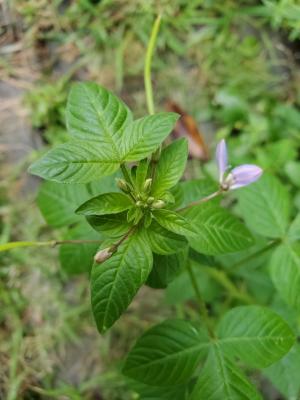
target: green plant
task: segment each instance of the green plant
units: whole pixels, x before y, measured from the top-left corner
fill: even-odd
[[[149,116],[134,120],[130,109],[113,94],[101,86],[91,83],[74,84],[69,95],[66,116],[68,129],[73,139],[56,147],[31,166],[31,172],[53,182],[44,183],[37,202],[49,223],[57,227],[76,224],[61,241],[7,243],[1,246],[2,250],[18,247],[62,245],[60,256],[63,267],[71,273],[87,271],[96,252],[91,272],[92,309],[99,332],[103,333],[113,325],[127,308],[140,287],[145,283],[152,287],[165,287],[182,273],[186,273],[195,292],[201,318],[189,321],[185,318],[164,321],[148,330],[138,341],[129,354],[124,366],[124,374],[138,382],[133,384],[142,395],[165,399],[172,398],[207,399],[262,398],[240,369],[236,359],[248,368],[263,369],[277,362],[288,353],[295,341],[295,333],[281,317],[271,309],[260,305],[250,305],[253,300],[249,294],[241,292],[230,278],[241,266],[276,248],[271,263],[271,276],[275,286],[287,304],[297,309],[299,305],[298,251],[295,243],[299,237],[299,217],[291,224],[291,203],[285,187],[275,178],[267,174],[256,183],[238,193],[238,211],[245,220],[251,231],[234,215],[219,205],[219,196],[239,185],[244,187],[259,176],[252,176],[253,167],[238,166],[229,173],[224,148],[218,148],[220,179],[219,186],[207,179],[179,183],[187,162],[187,142],[182,138],[165,147],[160,146],[172,129],[178,117],[175,113],[155,113],[150,82],[150,62],[160,19],[155,24],[150,42],[145,72]],[[212,320],[201,291],[196,272],[201,274],[209,274],[235,298],[248,304],[232,308],[223,315],[222,304],[217,304]],[[267,242],[245,258],[241,258],[229,268],[228,277],[221,269],[211,266],[226,254],[246,251],[255,243],[251,230]],[[114,179],[103,177],[122,173],[114,190],[109,191]],[[193,378],[200,363],[203,366],[196,384]],[[288,260],[287,270],[282,269],[282,259]],[[96,245],[101,242],[100,248],[96,251]]]

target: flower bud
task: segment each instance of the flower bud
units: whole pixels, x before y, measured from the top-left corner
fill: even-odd
[[[94,257],[94,261],[99,264],[102,263],[106,260],[112,256],[113,252],[111,248],[109,247],[104,249],[103,249],[97,252],[95,256]]]
[[[128,193],[130,192],[130,188],[129,184],[125,181],[126,180],[120,179],[115,180],[117,181],[117,185],[123,192]]]
[[[152,183],[152,178],[147,178],[149,179],[146,179],[144,183],[143,190],[146,192],[150,190]]]
[[[163,208],[165,206],[165,202],[162,200],[157,200],[152,203],[152,207],[158,209]]]
[[[155,199],[154,197],[150,196],[147,200],[147,204],[150,205],[152,204]]]

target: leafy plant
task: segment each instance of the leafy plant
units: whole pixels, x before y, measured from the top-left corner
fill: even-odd
[[[184,318],[165,320],[146,331],[138,340],[128,355],[123,368],[124,375],[134,380],[139,392],[145,392],[157,398],[220,399],[261,399],[260,393],[240,368],[264,369],[280,361],[295,344],[295,330],[277,313],[264,305],[253,304],[250,296],[241,292],[229,278],[240,265],[276,247],[270,265],[271,279],[282,298],[290,307],[299,308],[299,250],[296,242],[299,237],[299,217],[291,223],[291,205],[287,189],[271,175],[266,173],[259,181],[262,171],[257,165],[247,164],[229,169],[225,140],[221,141],[217,148],[219,179],[217,187],[208,179],[180,182],[186,166],[188,155],[187,140],[179,139],[166,146],[162,144],[171,132],[179,116],[168,112],[155,113],[154,108],[151,81],[151,59],[160,22],[158,17],[153,28],[146,57],[145,82],[149,115],[136,120],[126,104],[110,91],[93,82],[74,84],[67,100],[66,119],[70,140],[53,148],[30,167],[30,172],[47,180],[40,189],[38,204],[48,223],[56,228],[65,228],[63,239],[48,242],[12,242],[0,246],[0,251],[27,246],[61,245],[60,260],[63,268],[70,274],[90,271],[92,311],[98,330],[103,335],[126,311],[140,288],[145,284],[155,288],[166,288],[181,275],[187,274],[199,305],[200,320]],[[209,312],[198,283],[197,273],[211,276],[237,299],[247,303],[222,312],[221,307]],[[228,277],[222,270],[211,265],[229,254],[252,251],[258,237],[264,239],[267,244],[230,267]],[[218,200],[220,196],[252,183],[237,194],[238,202],[237,211],[245,221],[221,206]]]

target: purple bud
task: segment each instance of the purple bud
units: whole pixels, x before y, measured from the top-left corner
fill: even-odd
[[[219,179],[220,183],[222,183],[224,175],[228,167],[227,152],[226,144],[224,139],[218,143],[216,150],[216,159],[219,171]]]
[[[244,164],[233,169],[230,173],[225,180],[225,182],[229,185],[229,189],[236,189],[241,187],[246,186],[254,182],[259,179],[263,172],[263,170],[259,167],[255,165],[249,164]]]

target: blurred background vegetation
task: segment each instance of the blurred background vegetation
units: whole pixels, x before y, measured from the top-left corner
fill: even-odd
[[[300,124],[300,5],[298,0],[19,0],[1,0],[0,9],[0,243],[12,240],[46,240],[62,237],[65,232],[48,228],[35,203],[38,180],[25,173],[28,165],[50,146],[67,140],[64,111],[69,88],[73,80],[94,80],[114,91],[130,105],[137,117],[146,113],[143,79],[144,54],[153,20],[159,12],[163,19],[153,66],[153,80],[156,109],[161,110],[176,106],[193,117],[211,155],[217,139],[228,138],[233,163],[253,161],[282,179],[294,195],[296,211],[300,209],[300,164],[299,160]],[[139,294],[127,313],[107,335],[99,337],[91,317],[87,276],[70,277],[60,268],[57,249],[43,249],[18,250],[0,255],[0,398],[9,400],[20,399],[93,399],[114,400],[139,399],[139,390],[126,381],[119,372],[122,358],[135,339],[145,328],[167,316],[195,313],[192,291],[184,277],[173,282],[165,293],[145,287]],[[208,274],[200,279],[207,300],[219,307],[234,303],[238,299]],[[271,282],[263,270],[255,283],[244,268],[245,285],[235,276],[235,283],[243,294],[260,292],[263,301],[270,291]],[[213,174],[213,159],[190,158],[187,176],[196,178]],[[271,400],[283,398],[265,378],[258,377],[258,383]],[[182,287],[186,289],[182,299],[177,299]],[[155,396],[148,394],[140,398],[155,400]]]

